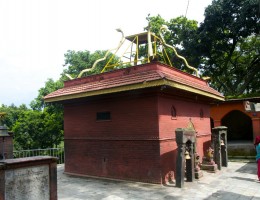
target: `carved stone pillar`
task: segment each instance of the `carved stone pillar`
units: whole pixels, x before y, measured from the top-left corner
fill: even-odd
[[[181,143],[177,143],[178,145],[178,150],[176,166],[176,187],[182,188],[184,185],[185,168],[185,161],[184,154],[186,146],[185,144]]]
[[[227,127],[223,126],[219,126],[212,129],[212,143],[214,151],[214,160],[217,165],[220,171],[222,166],[227,167],[228,165],[227,146]]]
[[[195,135],[195,131],[194,131],[187,129],[177,128],[175,131],[176,136],[176,140],[178,148],[178,151],[176,163],[176,187],[178,187],[182,188],[184,185],[185,170],[186,168],[186,173],[187,181],[191,182],[194,181],[195,177],[194,165],[194,149]],[[189,157],[189,159],[185,160],[185,154],[186,150]]]

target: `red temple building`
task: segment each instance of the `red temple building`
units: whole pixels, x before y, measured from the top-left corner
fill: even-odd
[[[177,145],[175,139],[175,128],[186,128],[191,122],[197,133],[196,151],[202,156],[205,150],[209,147],[211,138],[210,115],[210,103],[224,100],[223,96],[208,85],[207,81],[167,65],[151,60],[145,64],[138,64],[136,59],[133,66],[70,80],[64,83],[64,87],[46,96],[44,102],[58,102],[63,104],[64,110],[65,168],[65,173],[82,176],[89,176],[138,181],[161,184],[167,182],[169,175],[175,173],[176,163]],[[142,42],[141,36],[136,42]],[[133,39],[133,35],[127,39]]]
[[[211,105],[211,122],[212,126],[228,126],[228,133],[227,135],[228,141],[234,141],[238,140],[245,141],[249,141],[253,143],[254,138],[260,134],[260,97],[252,97],[250,98],[232,99],[221,102],[217,102]]]
[[[228,151],[229,157],[240,157],[256,159],[255,158],[256,151],[255,153],[254,141],[256,136],[260,135],[260,97],[250,97],[252,98],[230,99],[223,102],[216,102],[211,105],[211,127],[218,126],[224,126],[228,127],[227,133],[228,147]]]

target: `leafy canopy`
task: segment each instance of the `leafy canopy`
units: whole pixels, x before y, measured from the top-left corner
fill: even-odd
[[[154,16],[148,16],[147,19],[151,27],[151,31],[158,34],[160,27],[164,24],[168,26],[170,31],[164,35],[167,43],[175,47],[179,55],[184,56],[190,65],[200,70],[201,75],[211,77],[210,85],[227,96],[239,96],[243,94],[252,95],[260,95],[260,78],[259,33],[259,4],[257,0],[213,0],[212,4],[207,7],[205,11],[205,20],[198,26],[197,22],[181,16],[167,21],[162,19],[160,15]],[[181,60],[176,57],[172,52],[169,52],[173,66],[185,71],[188,71]]]
[[[259,93],[260,83],[259,79],[260,75],[259,39],[259,21],[260,23],[258,8],[259,10],[258,0],[215,0],[205,9],[205,19],[198,29],[198,49],[200,54],[203,59],[203,73],[208,76],[212,77],[211,85],[226,95],[236,96],[245,93]]]

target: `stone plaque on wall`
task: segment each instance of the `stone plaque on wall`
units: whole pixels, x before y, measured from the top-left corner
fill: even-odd
[[[49,169],[48,165],[44,165],[42,166],[37,166],[25,168],[6,170],[5,176],[6,186],[5,195],[6,199],[13,200],[36,200],[34,199],[41,200],[45,200],[50,198],[49,195]]]
[[[0,163],[0,200],[57,200],[57,158],[48,156],[36,156],[38,157],[33,157],[14,159],[6,159]]]

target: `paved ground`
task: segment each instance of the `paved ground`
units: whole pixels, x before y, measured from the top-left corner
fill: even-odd
[[[164,199],[168,200],[173,199],[179,200],[184,199],[191,200],[198,200],[202,199],[213,200],[219,199],[224,200],[231,200],[235,199],[240,200],[260,200],[260,183],[257,179],[256,172],[256,163],[234,162],[229,162],[229,166],[214,174],[203,172],[203,176],[200,180],[190,183],[185,182],[184,188],[176,188],[174,185],[170,186],[165,186],[150,184],[121,181],[117,181],[89,178],[80,178],[63,174],[63,165],[58,165],[58,200],[126,200],[160,200]]]

